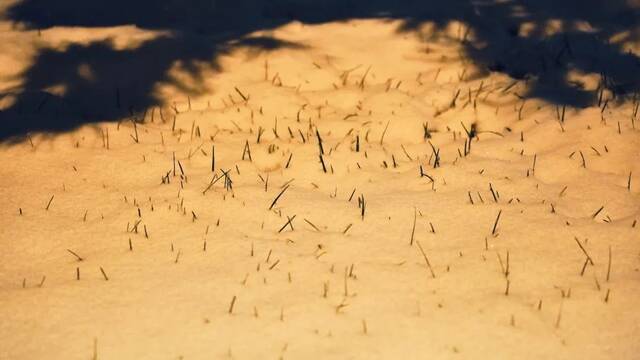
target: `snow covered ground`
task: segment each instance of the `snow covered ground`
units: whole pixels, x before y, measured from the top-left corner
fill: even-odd
[[[544,358],[633,359],[640,351],[640,124],[636,100],[606,102],[612,94],[604,90],[602,103],[580,108],[524,96],[528,83],[475,65],[461,50],[465,24],[453,22],[437,33],[427,25],[415,32],[398,34],[399,20],[367,19],[311,25],[295,22],[248,37],[271,36],[291,45],[268,50],[239,45],[218,56],[216,69],[203,64],[196,78],[177,61],[169,73],[177,82],[160,83],[153,91],[165,102],[116,121],[89,124],[55,135],[38,132],[0,146],[0,359],[193,359],[230,358],[414,359],[447,358],[537,359]],[[16,29],[5,22],[0,37],[11,50],[0,55],[4,90],[20,86],[17,74],[41,46],[60,46],[109,37],[123,49],[159,34],[129,26],[95,29],[57,27],[41,31]],[[599,75],[577,74],[587,90],[597,88]],[[90,80],[91,63],[77,72]]]

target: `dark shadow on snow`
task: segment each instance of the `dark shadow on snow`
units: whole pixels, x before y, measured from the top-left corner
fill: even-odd
[[[269,50],[285,47],[298,47],[304,44],[291,44],[271,37],[249,38],[248,34],[258,30],[268,30],[295,21],[311,24],[354,19],[379,18],[398,19],[402,21],[400,32],[413,32],[425,23],[433,23],[439,30],[454,20],[465,22],[472,34],[463,43],[467,55],[480,67],[527,81],[527,92],[522,96],[542,98],[554,103],[583,107],[594,104],[597,92],[586,90],[567,76],[572,71],[601,74],[601,86],[609,89],[619,98],[638,92],[640,85],[640,59],[634,54],[625,52],[621,42],[608,42],[609,37],[617,34],[626,40],[638,41],[640,12],[623,0],[555,0],[514,0],[508,1],[474,0],[324,0],[231,0],[109,0],[23,0],[10,7],[6,17],[31,29],[44,29],[56,26],[103,27],[133,24],[141,29],[166,30],[168,35],[146,41],[135,49],[118,49],[109,41],[98,41],[85,45],[75,44],[63,49],[47,48],[40,50],[32,66],[22,75],[23,85],[20,93],[0,96],[17,96],[14,105],[0,112],[0,141],[12,141],[32,132],[53,133],[73,129],[83,124],[116,120],[161,103],[152,93],[158,83],[171,83],[192,94],[202,90],[197,84],[183,84],[170,76],[169,69],[178,61],[196,80],[200,74],[198,64],[205,62],[216,69],[216,57],[238,47],[249,47],[256,50]],[[561,31],[550,37],[544,31],[551,21],[561,22]],[[57,86],[66,89],[62,97],[47,90]],[[525,22],[532,28],[528,36],[524,36]],[[592,28],[587,31],[581,25],[586,23]]]

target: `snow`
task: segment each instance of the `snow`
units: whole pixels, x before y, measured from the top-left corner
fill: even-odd
[[[150,108],[135,126],[130,118],[88,125],[56,135],[38,133],[0,148],[0,244],[0,359],[98,359],[321,358],[326,359],[417,358],[551,358],[630,359],[640,352],[640,224],[640,139],[631,101],[584,108],[566,107],[564,123],[556,116],[562,107],[540,99],[519,100],[526,86],[500,73],[484,74],[460,54],[461,43],[450,39],[432,39],[427,52],[420,36],[397,34],[398,21],[355,20],[315,25],[294,22],[269,32],[276,38],[305,46],[256,52],[241,46],[219,57],[219,70],[203,66],[199,93],[191,93],[167,83],[156,88],[166,105]],[[35,40],[35,31],[2,33],[3,38],[58,43],[60,36],[101,37],[111,31],[52,28]],[[117,30],[139,42],[152,35],[127,26]],[[472,123],[478,124],[469,155],[464,156],[464,143]],[[29,62],[26,54],[12,53],[12,69]],[[205,190],[224,170],[232,180],[232,189],[225,189],[224,178]],[[179,63],[171,74],[192,81]],[[440,166],[435,168],[431,142],[439,150]],[[322,140],[325,174],[319,159],[318,135]],[[431,138],[425,141],[423,125],[428,122]],[[242,159],[246,141],[252,156]],[[215,149],[215,173],[211,168],[213,145]],[[587,258],[580,244],[592,260],[580,274]],[[363,217],[358,198],[365,198]],[[286,191],[268,208],[286,185]]]

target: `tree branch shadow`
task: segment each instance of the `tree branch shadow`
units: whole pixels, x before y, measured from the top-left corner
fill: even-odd
[[[158,84],[169,83],[191,94],[203,93],[202,80],[186,85],[170,75],[171,68],[178,60],[196,80],[200,74],[198,64],[208,63],[211,69],[218,69],[217,58],[239,46],[261,51],[305,46],[269,37],[247,37],[255,31],[273,29],[295,20],[310,24],[372,18],[397,19],[402,21],[399,32],[417,32],[425,24],[431,24],[440,32],[453,21],[464,22],[470,35],[461,40],[465,54],[478,66],[490,71],[503,73],[526,82],[528,90],[520,96],[539,98],[558,104],[580,107],[591,106],[597,101],[597,92],[607,88],[618,101],[638,92],[640,85],[640,58],[625,48],[626,44],[639,41],[639,8],[624,0],[597,1],[542,0],[483,1],[459,0],[439,1],[393,0],[276,0],[272,1],[244,0],[227,1],[189,0],[86,1],[74,0],[22,0],[10,7],[6,15],[12,21],[32,29],[44,29],[57,26],[98,27],[134,25],[141,29],[162,30],[168,34],[145,41],[136,48],[120,49],[110,40],[93,41],[88,44],[73,44],[63,49],[42,48],[33,63],[21,76],[23,83],[21,91],[0,97],[14,96],[15,100],[9,108],[0,111],[0,142],[13,142],[32,132],[56,133],[73,129],[84,124],[117,120],[162,102],[153,91]],[[599,89],[585,89],[583,85],[571,80],[571,72],[600,74]]]

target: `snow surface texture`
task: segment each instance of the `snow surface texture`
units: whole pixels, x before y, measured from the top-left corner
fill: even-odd
[[[114,122],[97,123],[55,136],[37,133],[0,149],[0,219],[0,359],[168,359],[255,358],[392,359],[456,358],[531,359],[549,358],[632,359],[640,352],[640,223],[640,131],[633,101],[581,108],[559,106],[540,100],[519,98],[527,84],[499,73],[483,73],[460,54],[460,23],[447,26],[448,37],[430,35],[428,26],[419,35],[397,34],[398,21],[362,20],[309,26],[294,22],[269,33],[277,38],[306,46],[255,52],[241,47],[219,57],[219,70],[204,69],[200,85],[207,90],[191,96],[169,85],[156,89],[168,102]],[[5,31],[6,41],[60,43],[61,38],[111,37],[115,42],[154,36],[132,27],[122,27],[112,31],[53,28],[40,33]],[[30,54],[26,51],[2,57],[14,73]],[[585,87],[596,87],[598,79],[583,77]],[[90,79],[91,65],[77,71]],[[174,76],[184,76],[176,63]]]

